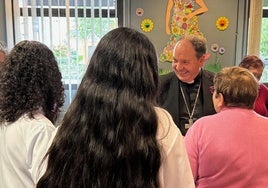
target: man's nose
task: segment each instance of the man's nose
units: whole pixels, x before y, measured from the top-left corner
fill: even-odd
[[[173,64],[173,68],[177,70],[179,70],[183,69],[183,67],[182,63],[178,62],[174,63]]]

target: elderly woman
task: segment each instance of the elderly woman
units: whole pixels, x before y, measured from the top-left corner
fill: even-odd
[[[249,55],[242,59],[242,60],[238,66],[248,69],[259,81],[261,77],[264,69],[264,64],[262,60],[258,57],[254,55]],[[263,83],[259,82],[259,93],[254,105],[254,110],[261,115],[268,117],[268,88]]]
[[[214,76],[213,101],[217,114],[204,117],[197,120],[187,133],[185,137],[185,142],[190,161],[191,166],[195,181],[196,187],[266,187],[268,184],[268,163],[264,160],[268,158],[268,118],[259,115],[253,109],[254,103],[258,94],[258,90],[259,84],[255,77],[246,69],[239,67],[229,67],[223,69]]]

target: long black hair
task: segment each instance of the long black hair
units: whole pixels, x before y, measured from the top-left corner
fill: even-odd
[[[99,188],[110,187],[124,188],[131,187],[159,187],[158,173],[160,168],[161,158],[160,150],[156,139],[157,125],[157,117],[154,108],[158,87],[158,71],[156,51],[153,45],[145,35],[133,29],[122,27],[113,30],[106,34],[101,40],[97,46],[75,97],[66,114],[54,140],[48,152],[48,164],[46,172],[39,182],[36,188],[62,188],[66,187],[75,188],[95,187]]]

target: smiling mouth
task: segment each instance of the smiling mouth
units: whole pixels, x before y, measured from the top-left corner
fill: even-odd
[[[189,73],[186,71],[177,71],[177,73],[181,76],[185,76]]]

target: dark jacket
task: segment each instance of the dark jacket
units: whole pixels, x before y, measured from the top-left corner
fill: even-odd
[[[167,110],[171,115],[172,116],[175,123],[180,129],[182,133],[186,131],[180,127],[179,120],[179,100],[178,102],[179,88],[178,79],[174,72],[172,72],[165,75],[161,76],[160,77],[160,87],[158,99],[158,104],[163,108]],[[203,107],[202,112],[203,110],[202,116],[210,115],[216,113],[213,104],[212,99],[212,95],[210,92],[210,86],[213,86],[213,81],[214,73],[205,70],[201,70],[202,72],[202,81],[201,90],[203,98]]]

